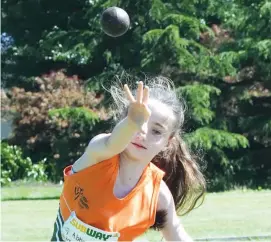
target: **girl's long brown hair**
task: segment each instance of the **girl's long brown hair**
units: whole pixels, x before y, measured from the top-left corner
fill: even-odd
[[[165,151],[160,153],[154,158],[152,162],[161,169],[165,171],[166,173],[164,180],[172,194],[175,204],[176,209],[179,215],[184,215],[188,213],[193,209],[201,205],[203,201],[206,188],[206,184],[205,179],[196,160],[191,155],[186,145],[179,135],[175,135],[170,144],[170,147]],[[151,227],[156,229],[160,229],[164,226],[165,215],[166,215],[164,211],[157,211],[155,224]]]
[[[174,125],[171,136],[172,137],[166,150],[162,151],[153,158],[152,162],[165,172],[164,180],[172,194],[175,204],[176,209],[179,215],[183,215],[188,213],[196,207],[202,204],[206,188],[206,182],[199,165],[195,156],[192,155],[187,146],[181,137],[182,129],[184,123],[185,105],[184,101],[174,90],[174,85],[172,81],[163,77],[158,77],[144,81],[144,84],[149,86],[150,98],[162,102],[172,109],[175,119]],[[120,110],[117,116],[117,120],[124,118],[127,114],[128,102],[123,95],[122,87],[112,85],[110,92],[115,102],[116,106],[115,110]],[[155,224],[151,227],[155,229],[160,229],[164,226],[166,211],[157,211]]]

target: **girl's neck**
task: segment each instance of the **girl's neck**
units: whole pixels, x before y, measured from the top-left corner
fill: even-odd
[[[119,167],[119,174],[118,174],[120,182],[127,185],[133,185],[138,182],[144,170],[149,163],[149,161],[142,161],[138,160],[136,161],[132,159],[126,154],[124,152],[120,154]]]

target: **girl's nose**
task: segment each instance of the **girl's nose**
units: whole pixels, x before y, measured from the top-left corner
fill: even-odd
[[[148,126],[147,123],[144,123],[142,127],[142,130],[140,130],[136,133],[136,137],[135,138],[139,140],[140,140],[144,139],[145,141],[147,134],[148,130]]]
[[[137,131],[136,138],[137,139],[139,140],[146,139],[146,133],[145,133],[141,131],[139,131],[138,133]]]

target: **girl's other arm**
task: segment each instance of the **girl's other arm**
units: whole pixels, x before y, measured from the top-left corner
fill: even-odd
[[[193,242],[192,238],[187,234],[182,225],[176,213],[174,201],[171,193],[164,181],[162,181],[160,189],[159,197],[158,202],[158,210],[162,210],[166,211],[166,221],[164,226],[162,230],[161,231],[166,241],[178,241]]]

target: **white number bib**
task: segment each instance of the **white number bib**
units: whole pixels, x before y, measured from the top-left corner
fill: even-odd
[[[121,235],[117,232],[109,232],[96,228],[85,223],[78,219],[74,211],[72,211],[70,216],[64,223],[61,231],[63,240],[66,241],[83,241],[81,242],[88,241],[118,241],[119,236]]]

